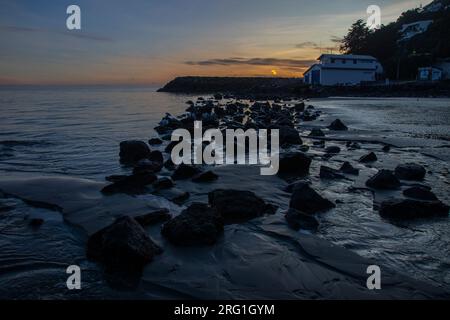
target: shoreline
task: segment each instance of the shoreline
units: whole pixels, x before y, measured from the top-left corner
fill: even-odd
[[[317,87],[312,87],[304,84],[300,78],[294,78],[228,77],[208,77],[188,76],[186,77],[178,77],[170,81],[157,91],[163,92],[204,95],[209,94],[220,94],[240,99],[260,99],[275,100],[289,97],[304,98],[321,98],[337,96],[350,97],[409,98],[450,98],[450,81],[432,82],[420,82],[400,84],[393,84],[388,86],[380,85],[343,86]]]

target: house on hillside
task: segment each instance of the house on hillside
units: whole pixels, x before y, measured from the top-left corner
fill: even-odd
[[[442,70],[438,68],[432,67],[420,67],[422,68],[418,68],[418,80],[423,81],[438,81],[442,79]]]
[[[411,38],[428,30],[429,26],[433,23],[433,20],[424,20],[420,21],[417,21],[413,23],[407,24],[402,25],[402,27],[400,31],[401,36],[399,41],[403,41],[411,39]]]
[[[443,59],[438,59],[434,65],[432,66],[441,70],[442,70],[442,79],[445,80],[450,80],[450,58],[447,58]]]
[[[327,54],[322,54],[318,59],[318,63],[311,66],[304,74],[304,82],[308,84],[315,85],[331,86],[338,85],[357,85],[363,82],[370,82],[378,80],[381,76],[383,72],[383,68],[376,58],[366,55],[349,55]]]

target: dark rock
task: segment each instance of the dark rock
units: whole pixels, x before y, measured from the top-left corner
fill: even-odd
[[[127,175],[111,175],[106,177],[105,176],[105,180],[109,181],[110,182],[117,182],[122,180],[128,177]]]
[[[297,130],[291,127],[285,126],[279,128],[279,141],[280,145],[300,145],[303,143]]]
[[[308,180],[302,180],[295,181],[287,185],[284,189],[285,192],[292,193],[295,188],[297,184],[308,183],[306,184],[310,184],[312,183]]]
[[[328,210],[335,207],[335,204],[327,199],[324,198],[320,195],[306,183],[298,183],[295,187],[292,194],[290,202],[290,207],[300,211],[308,214],[312,214],[323,211]]]
[[[162,169],[163,165],[163,163],[158,161],[148,160],[150,159],[143,159],[142,161],[141,159],[133,169],[133,174],[135,175],[143,173],[154,173],[158,172]]]
[[[154,188],[159,190],[162,189],[168,189],[173,187],[174,185],[174,183],[172,179],[168,177],[163,177],[154,182],[153,185]]]
[[[161,164],[162,167],[164,160],[164,159],[163,155],[161,151],[155,150],[156,151],[152,151],[149,156],[148,159],[152,161],[157,162]]]
[[[177,167],[172,175],[172,179],[175,180],[179,180],[188,179],[200,173],[201,171],[200,169],[194,166],[188,165],[182,163]]]
[[[398,165],[395,169],[395,174],[399,179],[406,180],[417,180],[419,181],[424,179],[426,172],[425,168],[422,166],[417,164],[411,163],[405,163],[407,164],[402,164]]]
[[[326,136],[325,135],[325,134],[321,129],[317,128],[313,128],[310,133],[309,136],[320,137]]]
[[[366,185],[371,188],[378,189],[396,189],[400,186],[400,182],[396,177],[391,170],[387,170],[383,169],[376,174],[372,177],[366,181]]]
[[[325,142],[324,140],[320,140],[318,141],[313,141],[313,145],[318,147],[320,148],[324,148],[325,146]]]
[[[171,219],[171,216],[168,209],[164,208],[163,209],[157,210],[144,215],[138,216],[133,218],[141,225],[143,227],[167,221]]]
[[[335,154],[339,153],[342,150],[337,146],[328,146],[325,150],[326,153]]]
[[[14,207],[12,206],[7,205],[3,204],[0,203],[0,213],[7,212],[8,212],[14,209]],[[1,192],[0,194],[1,196]]]
[[[164,224],[161,232],[171,243],[182,246],[203,245],[211,245],[215,243],[220,235],[222,234],[224,225],[223,220],[219,213],[214,209],[205,204],[197,203],[193,203],[179,215],[171,220]]]
[[[192,181],[197,182],[209,182],[217,180],[219,177],[218,175],[211,171],[207,171],[198,174],[192,178]]]
[[[363,156],[359,159],[359,162],[364,163],[372,162],[377,161],[378,158],[374,152],[370,152],[370,153]]]
[[[163,141],[161,139],[157,138],[152,138],[147,142],[151,145],[159,145],[163,143]]]
[[[167,153],[171,153],[173,148],[180,142],[178,141],[171,141],[165,148],[165,152]]]
[[[167,169],[171,171],[174,170],[175,170],[176,166],[172,161],[170,158],[166,161],[165,161],[163,166]]]
[[[44,222],[45,221],[41,218],[34,218],[32,219],[31,219],[29,223],[33,228],[37,228],[41,226]]]
[[[305,110],[305,106],[304,102],[300,102],[302,103],[295,104],[293,108],[296,112],[303,112]]]
[[[348,130],[348,127],[339,119],[334,120],[328,127],[331,130],[339,131],[343,131]]]
[[[119,155],[120,157],[120,161],[125,164],[132,164],[138,162],[139,160],[147,158],[150,154],[150,149],[146,143],[142,141],[131,140],[127,141],[120,142],[120,151]]]
[[[382,151],[387,152],[389,152],[391,148],[389,145],[384,145],[382,149]]]
[[[155,244],[142,227],[136,220],[128,216],[117,219],[113,224],[101,230],[90,236],[87,242],[87,257],[92,260],[98,261],[104,264],[107,272],[112,271],[141,272],[144,265],[152,260],[154,256],[162,252],[161,248]]]
[[[143,173],[141,174],[135,174],[113,183],[104,187],[101,192],[106,194],[121,193],[129,193],[133,194],[140,193],[144,192],[146,186],[153,183],[157,178],[153,173]]]
[[[319,223],[315,217],[311,215],[307,214],[304,213],[292,208],[290,208],[285,215],[285,218],[288,224],[291,228],[295,230],[304,229],[314,231],[318,229]]]
[[[304,153],[300,152],[293,152],[289,153],[281,154],[279,161],[279,169],[278,174],[287,174],[291,175],[300,176],[307,175],[309,172],[309,168],[312,160],[309,156]]]
[[[208,193],[209,204],[219,212],[227,223],[240,222],[259,217],[265,214],[273,214],[277,210],[273,206],[267,203],[252,192],[239,190],[223,190],[219,189]]]
[[[439,201],[424,201],[408,199],[393,199],[382,202],[380,208],[380,215],[384,217],[396,219],[406,219],[423,218],[437,216],[448,216],[449,212],[449,206],[446,205]]]
[[[438,200],[438,199],[435,194],[428,189],[424,187],[416,186],[403,190],[403,194],[407,197],[423,200],[431,201],[435,201]]]
[[[338,171],[338,170],[325,166],[321,166],[320,169],[320,175],[319,173],[320,178],[325,179],[344,179],[345,177],[341,174]]]
[[[347,174],[358,175],[359,175],[359,169],[355,168],[348,162],[344,162],[339,170],[340,171]]]
[[[188,192],[184,192],[184,191],[176,194],[170,198],[168,199],[178,205],[180,205],[187,201],[189,199],[190,195],[190,193]]]
[[[348,142],[347,145],[346,145],[349,150],[361,149],[361,145],[357,142]]]

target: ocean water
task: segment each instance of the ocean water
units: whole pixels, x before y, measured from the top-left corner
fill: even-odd
[[[195,100],[195,96],[157,93],[154,88],[130,87],[17,87],[0,89],[0,175],[7,177],[65,176],[104,181],[104,177],[113,174],[129,173],[129,168],[123,168],[118,162],[119,142],[130,139],[146,140],[157,135],[153,128],[166,112],[176,115],[185,111],[187,100]],[[347,133],[328,135],[337,141],[329,142],[344,149],[346,139],[362,141],[363,150],[346,151],[330,160],[327,165],[336,166],[350,158],[357,159],[369,150],[376,151],[380,159],[373,167],[360,166],[363,179],[381,168],[393,168],[397,163],[412,161],[424,164],[429,172],[426,182],[443,202],[450,203],[448,170],[450,158],[450,99],[366,99],[332,98],[309,101],[325,113],[319,120],[302,124],[299,129],[306,136],[311,127],[323,127],[336,118],[340,118],[352,129]],[[342,205],[319,217],[321,223],[318,236],[366,257],[375,260],[397,272],[422,280],[429,284],[450,290],[450,219],[443,218],[398,225],[381,219],[373,208],[373,196],[369,191],[348,192],[349,188],[359,181],[322,181],[318,178],[321,150],[313,148],[310,140],[304,139],[311,147],[310,153],[318,157],[313,162],[310,179],[314,187],[334,201],[339,200]],[[42,208],[34,208],[15,199],[9,199],[1,204],[14,206],[8,217],[3,213],[0,217],[0,286],[11,291],[6,296],[17,297],[12,291],[19,295],[38,282],[32,275],[51,278],[55,274],[46,271],[69,260],[87,264],[92,271],[92,278],[88,276],[93,297],[107,296],[132,298],[135,294],[111,292],[104,284],[99,285],[95,266],[85,261],[82,236],[66,229],[70,227],[61,222],[61,217]],[[199,186],[189,182],[180,182],[178,187],[191,193],[191,201],[206,201],[207,192],[215,188],[236,188],[250,190],[280,207],[279,216],[288,207],[289,195],[282,191],[287,183],[276,177],[263,177],[244,166],[215,168],[221,178],[211,186]],[[19,222],[23,216],[43,216],[54,223],[44,225],[38,236],[31,234]],[[41,288],[46,298],[61,298],[60,294],[51,288]],[[387,154],[380,153],[381,143],[392,144],[393,150]],[[38,254],[32,249],[39,245]]]

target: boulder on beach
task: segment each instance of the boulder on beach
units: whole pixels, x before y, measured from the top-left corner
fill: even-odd
[[[307,214],[313,214],[319,212],[328,210],[335,207],[334,203],[323,197],[310,187],[308,183],[299,183],[295,185],[291,198],[289,206],[294,209],[298,210]]]
[[[208,193],[208,200],[211,207],[215,208],[224,219],[226,223],[242,222],[251,219],[267,214],[271,214],[275,213],[276,209],[273,205],[267,203],[262,199],[250,191],[236,190],[231,189],[225,190],[219,189]]]
[[[211,182],[216,180],[220,177],[212,171],[211,170],[207,170],[209,171],[198,173],[200,174],[195,175],[192,179],[193,182],[201,183],[204,182]]]
[[[328,127],[331,130],[339,131],[343,131],[348,130],[348,127],[339,119],[334,120]]]
[[[371,152],[363,156],[359,159],[359,162],[364,163],[373,162],[379,160],[374,152]]]
[[[121,163],[128,164],[133,164],[139,161],[139,160],[147,158],[150,154],[150,149],[147,144],[143,141],[131,140],[126,141],[122,141],[120,144],[120,152],[119,154]]]
[[[407,197],[417,199],[430,201],[434,201],[438,200],[438,199],[435,194],[428,189],[428,188],[421,186],[413,186],[403,191],[403,195]]]
[[[292,229],[297,230],[301,229],[314,231],[318,229],[319,223],[315,217],[292,208],[290,208],[285,215],[285,218],[288,224]]]
[[[182,180],[191,178],[196,175],[200,173],[201,171],[198,167],[190,165],[184,164],[182,163],[177,167],[172,175],[172,179],[175,180]]]
[[[144,227],[147,226],[170,220],[172,216],[170,214],[168,209],[164,208],[163,209],[159,209],[143,215],[135,216],[134,218],[140,225]]]
[[[106,176],[105,179],[106,181],[113,182],[117,182],[126,178],[127,178],[127,175],[109,175],[111,176]]]
[[[30,218],[29,225],[32,227],[37,229],[38,228],[44,223],[44,219],[40,218],[32,218],[31,220]]]
[[[163,165],[167,170],[171,171],[175,170],[176,166],[170,158],[169,159],[165,161]]]
[[[302,152],[292,152],[286,153],[281,155],[279,161],[279,169],[278,173],[284,175],[282,174],[287,174],[295,176],[303,176],[308,174],[309,172],[310,165],[312,161],[309,156]]]
[[[426,172],[425,168],[422,166],[418,164],[412,163],[405,163],[407,164],[402,164],[398,165],[395,169],[395,174],[399,179],[406,180],[415,180],[420,181],[424,179]]]
[[[151,173],[142,173],[138,174],[134,174],[126,177],[120,180],[106,186],[100,191],[105,194],[123,193],[136,194],[141,193],[146,191],[146,186],[153,183],[157,178],[155,174]]]
[[[319,128],[313,128],[309,134],[309,136],[316,137],[321,137],[325,136],[325,133]]]
[[[215,243],[220,235],[223,233],[224,224],[221,216],[215,209],[210,207],[206,204],[198,203],[194,203],[180,213],[181,214],[164,224],[161,233],[173,244],[181,246],[206,245],[211,245]]]
[[[387,170],[383,169],[376,174],[370,178],[366,181],[366,186],[376,189],[396,189],[400,186],[400,182],[396,177],[391,170]]]
[[[133,174],[138,175],[136,174],[147,173],[155,173],[159,172],[162,168],[163,167],[163,163],[158,161],[154,161],[149,159],[142,159],[137,163],[133,169]]]
[[[279,141],[280,145],[300,145],[303,143],[297,130],[291,127],[287,126],[283,126],[279,128]]]
[[[148,143],[151,145],[159,145],[163,143],[163,141],[159,138],[153,138],[149,139]]]
[[[101,262],[105,267],[107,271],[117,271],[140,272],[145,264],[151,261],[155,255],[160,254],[162,250],[148,235],[139,223],[135,219],[125,216],[118,219],[111,225],[97,232],[90,236],[87,242],[87,256],[89,259]]]
[[[326,166],[321,166],[319,175],[321,179],[341,179],[345,178],[339,171],[330,167]]]
[[[357,142],[348,141],[346,145],[349,150],[352,150],[361,149],[361,145]]]
[[[174,185],[174,183],[172,179],[168,177],[163,177],[161,178],[160,178],[156,181],[153,183],[153,187],[158,190],[163,189],[168,189],[173,187]]]
[[[345,161],[347,162],[344,162],[339,170],[340,171],[346,174],[359,175],[359,169],[353,167],[350,163],[350,162]]]
[[[379,211],[380,215],[387,218],[400,219],[405,219],[424,218],[438,216],[448,217],[450,207],[446,205],[440,201],[428,201],[408,199],[391,199],[385,201],[381,203]]]
[[[165,152],[170,154],[171,153],[173,148],[180,142],[178,141],[171,141],[165,148]]]
[[[311,181],[309,179],[305,180],[306,179],[300,179],[302,180],[295,181],[287,185],[284,189],[285,192],[292,193],[295,188],[296,185],[300,183],[304,183],[311,184]]]
[[[164,161],[164,157],[161,151],[157,150],[153,150],[155,151],[151,151],[148,157],[149,161],[150,160],[161,164],[162,167]]]
[[[305,109],[305,103],[303,102],[302,102],[295,104],[293,107],[293,109],[297,112],[303,112]]]
[[[325,152],[329,154],[336,154],[340,153],[341,150],[340,147],[336,146],[329,146],[325,148]]]

